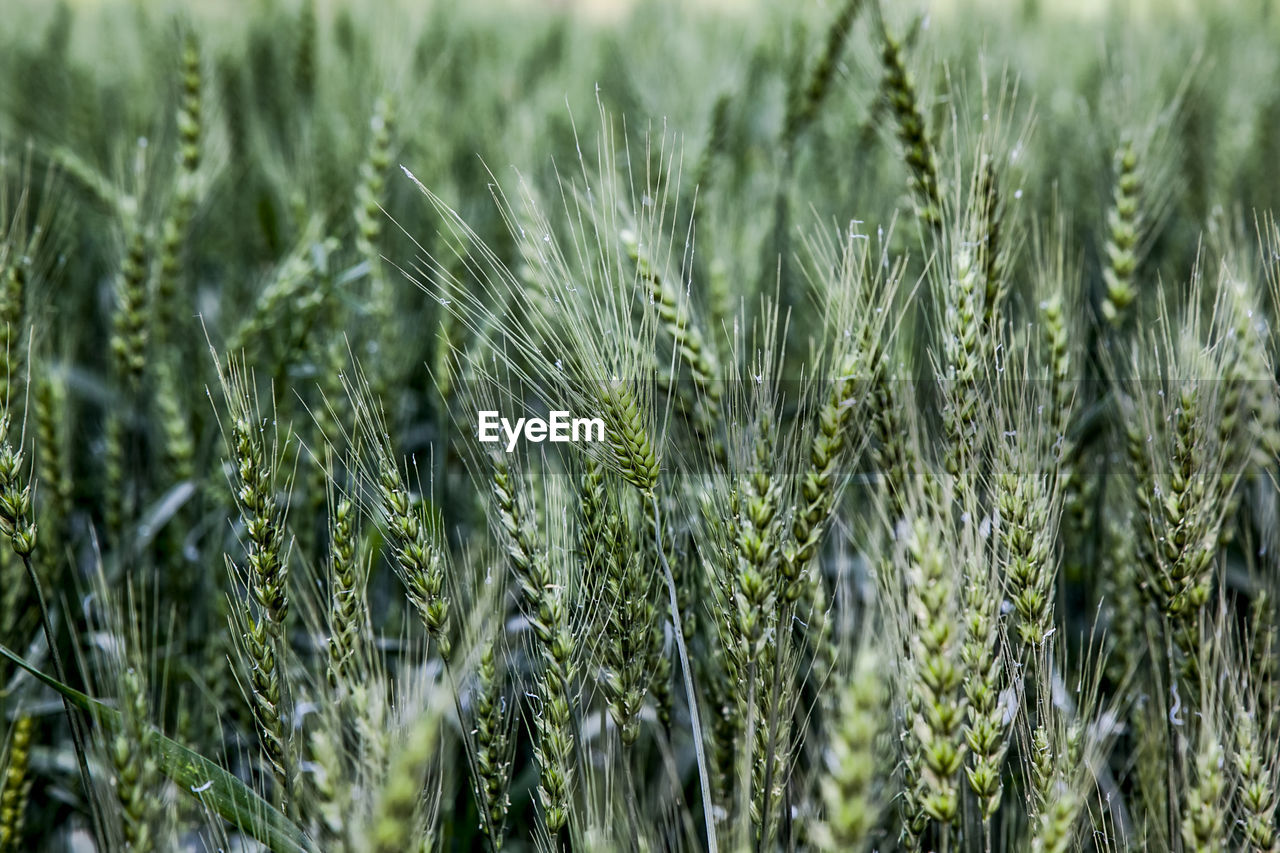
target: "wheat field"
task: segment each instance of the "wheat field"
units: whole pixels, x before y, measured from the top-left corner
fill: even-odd
[[[1280,721],[1280,225],[1280,24],[1269,2],[1070,4],[1024,0],[391,4],[304,0],[201,4],[12,0],[0,37],[0,851],[974,851],[1279,851]]]

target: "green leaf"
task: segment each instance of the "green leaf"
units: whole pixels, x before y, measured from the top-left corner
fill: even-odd
[[[153,729],[161,768],[172,781],[209,808],[250,836],[278,853],[311,853],[315,849],[300,828],[243,782],[217,764]],[[118,711],[38,670],[1,643],[0,654],[64,696],[104,726],[118,727],[122,721]]]

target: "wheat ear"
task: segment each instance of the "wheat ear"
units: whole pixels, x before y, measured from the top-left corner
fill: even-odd
[[[20,714],[14,722],[5,757],[3,778],[0,782],[0,853],[17,853],[21,847],[26,808],[34,780],[28,772],[36,718],[28,714]]]
[[[482,651],[477,668],[473,702],[476,786],[477,800],[482,811],[482,827],[493,853],[501,850],[510,801],[509,790],[511,782],[514,741],[511,730],[507,698],[499,665],[499,640],[496,636]]]
[[[1102,305],[1103,316],[1112,327],[1119,327],[1125,322],[1129,308],[1137,297],[1135,285],[1140,219],[1140,180],[1138,174],[1138,158],[1132,141],[1125,141],[1116,153],[1116,175],[1112,205],[1107,218],[1106,264],[1103,271],[1106,291]]]
[[[919,218],[928,230],[935,232],[942,228],[942,205],[936,157],[918,104],[916,92],[904,64],[901,43],[890,34],[882,22],[882,47],[881,56],[884,72],[882,88],[886,95],[898,126],[898,136],[904,148],[905,159],[911,175],[910,181],[916,200]]]
[[[858,655],[854,669],[842,690],[843,699],[833,705],[838,715],[831,739],[826,772],[821,781],[821,792],[826,818],[815,834],[819,849],[833,853],[866,849],[871,831],[878,822],[882,805],[876,787],[879,770],[878,741],[885,730],[888,717],[886,710],[887,691],[876,669],[878,656],[865,646]]]
[[[234,367],[224,382],[230,412],[229,449],[232,463],[234,495],[247,540],[244,576],[256,613],[246,600],[243,613],[245,648],[252,662],[250,681],[255,717],[264,754],[276,781],[277,801],[288,809],[296,808],[289,728],[285,719],[284,656],[286,644],[285,621],[290,610],[285,522],[287,507],[277,494],[276,478],[280,460],[276,446],[268,447],[264,439],[262,422],[246,380]],[[225,557],[234,577],[241,574],[230,554]]]
[[[573,665],[571,657],[574,644],[568,625],[568,616],[562,588],[555,581],[547,555],[537,548],[533,526],[505,456],[495,455],[491,457],[493,505],[511,567],[523,593],[527,614],[541,661],[537,677],[542,709],[536,720],[535,752],[539,767],[539,791],[547,832],[556,838],[569,821],[574,778],[573,758],[575,739],[570,702]]]

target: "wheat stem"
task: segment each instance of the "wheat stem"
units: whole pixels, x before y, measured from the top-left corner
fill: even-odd
[[[668,589],[670,612],[682,670],[685,690],[691,719],[692,738],[699,775],[708,852],[715,853],[718,849],[711,795],[711,788],[702,736],[702,730],[689,655],[687,650],[675,581],[662,544],[661,527],[657,522],[661,515],[656,496],[651,490],[646,496],[652,506],[655,547]]]

